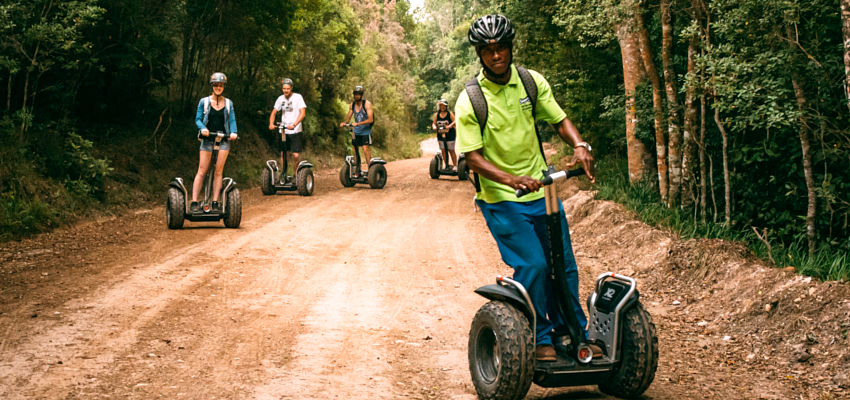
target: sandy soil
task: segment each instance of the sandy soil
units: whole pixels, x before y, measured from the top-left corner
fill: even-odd
[[[290,194],[263,197],[258,189],[243,191],[243,220],[240,229],[228,230],[219,223],[190,223],[181,231],[166,230],[162,206],[110,220],[96,221],[18,242],[0,244],[0,399],[166,399],[476,399],[467,367],[467,333],[475,311],[486,302],[472,291],[511,271],[504,265],[480,214],[472,211],[473,186],[454,178],[428,179],[429,156],[387,164],[388,184],[382,191],[361,185],[342,189],[335,171],[318,171],[315,195],[305,198]],[[798,398],[827,390],[803,391],[786,377],[715,366],[716,357],[701,358],[693,354],[705,344],[678,327],[683,311],[667,303],[659,278],[645,272],[647,283],[642,294],[660,329],[661,362],[656,380],[645,397],[655,399],[714,398]],[[596,215],[587,192],[580,192],[567,203],[582,277],[582,297],[587,296],[595,276],[613,266],[622,271],[627,257],[640,257],[650,266],[667,256],[676,241],[626,218],[622,212]],[[598,240],[601,227],[631,226],[642,226],[641,256],[622,246],[622,254],[594,255],[611,246]],[[549,390],[533,387],[528,399],[605,399],[594,387]]]

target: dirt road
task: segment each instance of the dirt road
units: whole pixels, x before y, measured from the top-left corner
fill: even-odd
[[[262,196],[257,189],[243,192],[243,222],[239,229],[229,230],[216,223],[188,223],[183,230],[166,230],[162,206],[110,221],[99,221],[20,242],[0,245],[0,399],[168,398],[173,399],[476,399],[467,368],[467,333],[474,313],[485,301],[472,291],[511,271],[503,263],[479,213],[472,213],[472,185],[452,179],[429,180],[427,172],[429,157],[388,163],[388,185],[381,191],[361,185],[346,190],[339,184],[336,171],[318,172],[315,196],[305,198],[293,195]],[[706,375],[699,384],[673,378],[677,351],[664,340],[675,335],[662,315],[656,318],[661,336],[661,367],[646,397],[659,399],[751,397],[752,391],[708,363],[699,368]],[[608,261],[583,256],[591,239],[576,235],[584,298],[595,276],[609,266]],[[607,399],[593,387],[549,391],[534,387],[528,399]],[[667,242],[655,247],[666,253]],[[773,385],[767,379],[747,378]]]

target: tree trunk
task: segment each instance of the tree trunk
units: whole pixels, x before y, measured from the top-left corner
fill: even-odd
[[[719,109],[715,106],[714,119],[721,133],[722,139],[722,148],[723,166],[725,191],[724,195],[725,209],[725,224],[727,228],[731,227],[731,215],[732,211],[731,202],[731,185],[728,158],[728,135],[720,118]]]
[[[842,26],[844,47],[845,82],[845,93],[847,97],[847,104],[850,109],[850,0],[841,0],[840,6],[841,8]]]
[[[673,69],[672,55],[673,49],[673,31],[670,0],[661,0],[662,26],[662,58],[665,89],[668,107],[668,130],[669,142],[668,146],[669,156],[669,177],[668,206],[675,207],[679,205],[682,180],[682,138],[680,108],[678,100],[677,75]]]
[[[15,75],[14,74],[11,70],[10,70],[9,74],[9,78],[7,84],[7,112],[12,110],[11,109],[12,87],[13,79]]]
[[[684,144],[684,153],[682,159],[682,176],[683,180],[682,191],[682,207],[685,208],[691,207],[696,200],[694,180],[695,176],[695,172],[694,164],[696,160],[696,156],[697,146],[695,140],[697,111],[695,103],[696,89],[695,85],[691,85],[686,88],[684,119],[684,130],[683,134]],[[688,74],[692,79],[696,76],[696,70],[695,59],[697,48],[697,37],[691,37],[689,42],[688,51],[688,60],[687,64]]]
[[[706,215],[707,203],[707,187],[706,182],[707,178],[706,163],[706,139],[706,98],[704,90],[705,86],[705,74],[703,69],[700,76],[701,88],[703,88],[703,92],[700,98],[700,136],[699,141],[700,177],[701,196],[700,200],[701,212],[701,217],[703,222],[707,221]],[[712,196],[713,194],[713,187],[712,189]],[[704,54],[704,49],[702,53]]]
[[[626,131],[628,164],[630,183],[636,183],[648,177],[653,173],[652,156],[644,144],[636,135],[637,118],[634,94],[636,86],[645,78],[642,73],[639,44],[639,39],[633,28],[634,20],[626,20],[614,28],[618,37],[623,61],[626,108]]]
[[[656,159],[659,181],[659,190],[663,202],[667,203],[668,193],[668,175],[667,152],[667,144],[666,135],[664,130],[663,93],[662,87],[651,49],[649,35],[642,16],[642,9],[638,2],[634,7],[634,14],[640,41],[641,55],[646,72],[652,84],[653,90],[653,104],[655,111],[656,153]]]
[[[799,131],[802,153],[804,175],[807,187],[807,192],[808,202],[807,206],[806,227],[809,256],[813,256],[816,246],[815,229],[816,207],[817,195],[815,189],[815,184],[813,174],[812,159],[807,120],[807,102],[803,88],[798,75],[796,71],[792,71],[792,85],[794,89],[796,100],[800,113],[800,126]],[[795,38],[794,32],[789,24],[786,29],[790,40]]]

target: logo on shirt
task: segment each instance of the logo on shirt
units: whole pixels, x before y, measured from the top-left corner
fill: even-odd
[[[527,97],[520,100],[521,109],[524,111],[529,111],[532,109],[532,105],[531,101],[529,97]]]

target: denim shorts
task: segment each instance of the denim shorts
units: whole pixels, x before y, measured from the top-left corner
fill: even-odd
[[[201,143],[200,147],[200,151],[211,152],[213,151],[215,139],[204,138]],[[229,151],[230,147],[229,144],[229,140],[223,139],[220,143],[219,150],[224,151]]]

